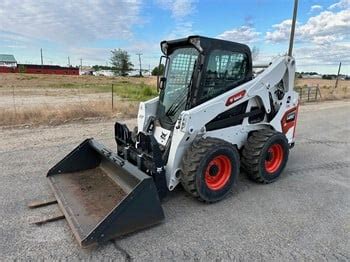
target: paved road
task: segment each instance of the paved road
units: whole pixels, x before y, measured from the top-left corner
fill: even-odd
[[[29,200],[37,198],[45,198],[51,194],[44,175],[47,170],[85,137],[94,136],[110,147],[114,146],[112,128],[112,122],[104,123],[100,122],[75,124],[47,128],[1,130],[0,153],[1,175],[0,192],[0,260],[21,259],[112,260],[162,261],[167,260],[263,260],[267,261],[312,260],[350,261],[350,102],[327,102],[327,103],[308,105],[301,108],[297,133],[298,141],[291,153],[289,162],[281,180],[269,185],[259,185],[248,181],[242,173],[232,194],[225,200],[216,204],[207,205],[196,201],[189,197],[181,190],[172,193],[163,205],[166,216],[166,222],[153,228],[136,233],[94,249],[82,249],[78,247],[69,228],[64,220],[41,226],[29,225],[35,217],[55,212],[56,206],[44,208],[40,210],[28,210],[26,205]]]

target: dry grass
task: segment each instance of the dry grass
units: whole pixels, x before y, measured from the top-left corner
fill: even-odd
[[[70,88],[77,86],[101,86],[106,85],[110,86],[111,84],[120,83],[127,83],[136,85],[144,83],[143,84],[156,87],[156,77],[115,77],[93,76],[84,75],[84,76],[59,75],[21,74],[6,74],[0,73],[0,88],[10,88],[14,87],[35,88]]]
[[[300,87],[313,86],[319,86],[321,92],[322,100],[330,100],[345,99],[350,98],[350,80],[341,80],[338,82],[338,86],[336,89],[334,88],[335,84],[335,80],[315,79],[297,79],[296,82],[296,86]]]
[[[109,118],[113,117],[120,118],[131,118],[136,116],[138,107],[138,102],[133,102],[119,101],[112,111],[111,104],[104,102],[91,102],[79,105],[53,106],[41,106],[30,108],[13,108],[0,111],[0,126],[27,125],[38,125],[42,124],[55,125],[66,123],[68,122],[81,120],[89,118],[102,118],[100,117]]]

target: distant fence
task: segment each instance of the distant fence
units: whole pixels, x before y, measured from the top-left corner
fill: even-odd
[[[301,102],[309,102],[316,101],[322,99],[321,91],[320,90],[319,85],[315,85],[317,86],[309,86],[299,87],[295,87],[295,91],[299,93],[299,98]]]
[[[12,86],[0,87],[0,126],[25,125],[36,124],[40,123],[47,124],[65,123],[69,121],[86,119],[100,117],[120,117],[133,118],[137,115],[138,101],[136,98],[120,97],[111,84],[111,89],[95,89],[85,85],[73,85],[73,87],[64,87],[64,82],[61,87],[42,86],[36,87],[34,82],[33,87],[19,86]],[[37,81],[35,76],[29,76],[34,78],[30,81]]]

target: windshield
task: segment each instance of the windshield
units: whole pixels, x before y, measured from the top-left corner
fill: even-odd
[[[166,118],[168,119],[164,121],[174,123],[178,117],[181,111],[185,109],[186,100],[189,86],[191,82],[195,62],[198,56],[198,51],[193,47],[186,48],[182,48],[176,49],[173,53],[169,55],[169,59],[168,64],[166,70],[166,79],[165,88],[161,91],[160,96],[159,115],[161,122]]]

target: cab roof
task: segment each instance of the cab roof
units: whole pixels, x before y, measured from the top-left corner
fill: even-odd
[[[251,53],[250,49],[247,45],[235,42],[213,38],[206,37],[197,35],[193,35],[186,38],[177,39],[168,41],[163,41],[160,43],[161,49],[164,55],[168,55],[172,53],[175,49],[187,46],[194,46],[198,49],[199,46],[202,50],[199,50],[200,52],[205,54],[211,50],[215,49],[235,51],[245,53],[250,57]],[[197,45],[193,44],[197,42]]]

